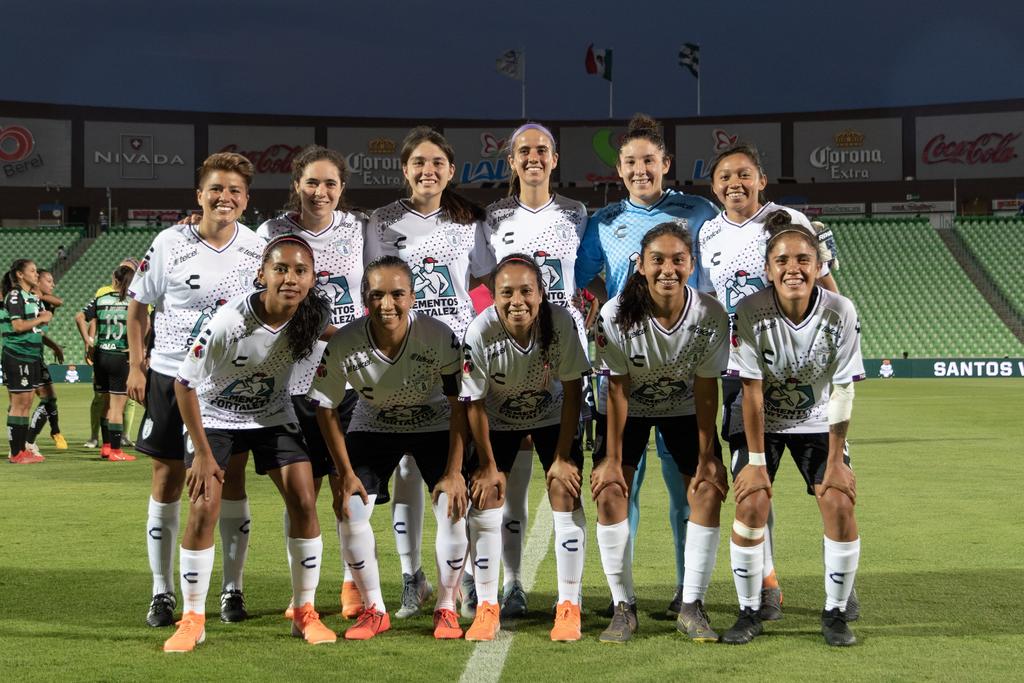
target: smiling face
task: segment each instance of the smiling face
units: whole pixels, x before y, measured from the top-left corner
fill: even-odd
[[[552,171],[557,167],[558,156],[554,149],[553,141],[543,132],[535,128],[531,128],[526,130],[513,140],[508,160],[510,166],[518,176],[521,187],[548,187]]]
[[[203,220],[212,220],[215,224],[222,225],[233,223],[239,219],[246,209],[248,200],[248,188],[242,175],[233,171],[215,170],[208,173],[203,180],[202,185],[197,191],[197,201],[203,212]]]
[[[737,220],[744,220],[753,216],[761,207],[759,196],[766,186],[767,179],[759,170],[757,165],[746,153],[736,153],[723,158],[715,168],[712,181],[714,193],[726,211],[728,216]]]
[[[777,296],[781,301],[792,302],[809,302],[820,266],[817,248],[811,241],[810,237],[794,232],[787,232],[778,237],[772,242],[766,258],[766,274],[774,285]]]
[[[308,250],[297,244],[282,243],[271,250],[264,261],[259,273],[258,280],[266,289],[264,301],[269,310],[295,309],[315,284],[312,256]]]
[[[414,304],[415,298],[408,272],[402,268],[391,266],[380,266],[366,274],[366,290],[364,294],[364,302],[367,308],[371,324],[377,332],[402,333],[408,325],[408,313]]]
[[[527,338],[538,315],[543,298],[543,290],[534,269],[525,264],[512,263],[501,268],[495,277],[495,307],[503,324],[514,337],[521,340]]]
[[[672,297],[682,293],[685,285],[693,270],[693,260],[688,245],[677,236],[666,234],[655,238],[645,247],[638,265],[638,272],[646,278],[649,291],[653,296]]]
[[[414,199],[421,201],[428,201],[440,195],[454,175],[455,169],[445,153],[440,147],[433,143],[424,141],[414,147],[407,162],[403,167],[403,174],[411,190]]]
[[[341,179],[341,174],[337,166],[329,160],[322,159],[307,164],[299,181],[294,184],[294,188],[300,200],[303,218],[310,218],[317,223],[325,221],[337,207],[344,189],[344,184]]]
[[[634,138],[620,148],[617,171],[632,199],[636,203],[648,205],[659,199],[663,191],[662,182],[671,165],[663,150],[646,138]]]

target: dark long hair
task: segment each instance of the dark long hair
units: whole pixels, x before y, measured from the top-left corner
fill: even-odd
[[[683,242],[692,258],[692,237],[688,229],[675,222],[665,222],[657,225],[646,233],[642,239],[637,271],[629,277],[620,295],[618,315],[615,321],[624,334],[639,326],[647,319],[654,315],[654,304],[645,275],[639,273],[639,266],[651,242],[662,235],[671,235]]]
[[[414,276],[410,267],[407,262],[397,256],[389,255],[384,255],[376,258],[365,266],[361,282],[361,289],[364,305],[366,305],[366,299],[369,289],[369,275],[375,270],[386,267],[397,267],[405,273],[409,281],[409,292],[413,291]]]
[[[768,238],[765,249],[765,263],[769,263],[769,253],[775,241],[785,233],[794,233],[806,241],[812,248],[816,257],[820,261],[819,244],[817,236],[812,230],[798,223],[794,223],[790,214],[786,210],[780,209],[768,214],[765,219],[764,230],[768,234]]]
[[[288,324],[286,331],[287,340],[293,359],[297,361],[310,355],[314,345],[323,330],[325,320],[329,319],[329,306],[314,284],[309,290],[305,298],[300,302]],[[280,236],[270,241],[264,249],[261,265],[261,270],[270,259],[273,250],[282,245],[289,244],[306,250],[310,254],[311,270],[315,271],[314,253],[312,247],[301,237],[289,234]]]
[[[11,265],[9,270],[4,274],[2,285],[2,290],[4,297],[12,290],[20,288],[17,274],[21,272],[30,264],[34,263],[32,259],[23,259],[15,259]]]
[[[453,179],[446,186],[442,192],[440,207],[450,221],[456,223],[466,225],[486,219],[486,213],[480,206],[461,196],[452,189]],[[427,126],[418,126],[410,131],[403,142],[400,158],[403,168],[407,165],[412,153],[418,145],[424,142],[429,142],[439,147],[443,152],[451,165],[455,166],[455,156],[453,148],[442,134]]]
[[[543,276],[540,268],[532,257],[521,253],[510,253],[500,260],[494,272],[495,282],[499,273],[506,267],[513,265],[523,265],[529,268],[535,275],[538,289],[543,297],[538,311],[537,322],[539,326],[539,338],[542,358],[546,366],[549,366],[550,348],[554,337],[552,309],[543,282]]]
[[[536,130],[550,139],[552,155],[557,153],[557,143],[555,137],[546,126],[536,122],[526,122],[513,131],[506,144],[508,156],[515,157],[515,139],[521,134],[528,130]],[[518,174],[515,169],[513,161],[513,166],[510,170],[510,175],[508,196],[518,196],[520,191],[520,183]]]
[[[327,160],[337,167],[342,187],[337,209],[347,211],[348,207],[345,200],[344,187],[347,183],[349,178],[349,169],[344,157],[337,151],[317,145],[311,145],[306,147],[292,160],[291,181],[289,188],[289,197],[285,209],[292,211],[301,211],[301,200],[294,186],[299,183],[306,168],[309,164],[322,160]]]
[[[664,138],[661,132],[658,122],[646,114],[636,113],[631,119],[627,127],[627,131],[623,137],[619,149],[621,155],[621,148],[631,141],[637,139],[643,139],[647,140],[657,147],[663,154],[665,159],[672,159],[671,155],[667,152]]]
[[[127,291],[130,284],[135,273],[135,269],[127,265],[121,265],[114,271],[112,276],[116,291],[119,299],[125,299],[127,296]]]
[[[712,161],[710,167],[710,175],[712,186],[714,183],[714,175],[717,167],[726,157],[737,154],[742,154],[748,157],[755,166],[762,177],[767,177],[763,165],[760,154],[755,145],[749,142],[739,141],[729,146],[720,152]],[[758,192],[758,202],[762,205],[766,204],[767,200],[763,190]]]

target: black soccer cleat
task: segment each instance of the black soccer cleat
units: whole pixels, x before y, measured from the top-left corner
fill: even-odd
[[[677,618],[680,613],[681,607],[683,603],[683,586],[681,585],[677,587],[677,588],[673,598],[666,610],[666,616],[670,618]]]
[[[837,607],[830,610],[823,610],[821,618],[822,622],[821,630],[827,644],[831,646],[850,646],[856,644],[856,638],[847,625],[848,620],[846,614]]]
[[[161,593],[152,597],[146,619],[148,625],[155,628],[169,626],[175,624],[174,613],[176,606],[176,599],[174,593]]]
[[[235,623],[243,621],[247,619],[248,615],[245,609],[244,597],[241,590],[232,589],[221,592],[221,604],[220,617],[222,622],[229,623]]]
[[[763,632],[763,626],[757,610],[749,607],[745,607],[740,610],[738,618],[734,625],[721,636],[720,642],[728,644],[747,644]]]
[[[860,605],[855,586],[854,586],[848,598],[845,614],[846,614],[846,621],[849,622],[857,621],[860,616]]]
[[[781,588],[776,587],[774,588],[762,588],[760,595],[761,597],[761,605],[759,611],[759,616],[762,621],[775,621],[783,619],[782,602],[783,598]]]

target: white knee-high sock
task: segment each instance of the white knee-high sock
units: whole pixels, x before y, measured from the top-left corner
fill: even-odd
[[[151,572],[153,577],[152,594],[174,593],[174,562],[175,550],[178,546],[177,539],[180,514],[180,501],[161,503],[150,497],[148,509],[147,528],[147,550]]]
[[[474,577],[478,600],[478,604],[484,602],[497,604],[500,554],[502,550],[502,508],[480,510],[474,508],[468,512],[468,523],[471,560],[474,567]]]
[[[219,520],[219,527],[223,550],[223,577],[222,590],[242,590],[244,565],[247,555],[251,522],[248,499],[236,500],[222,499]]]
[[[468,543],[465,517],[453,524],[447,515],[448,501],[447,494],[442,493],[432,508],[437,524],[437,530],[435,550],[438,573],[437,599],[435,609],[455,610],[455,597],[466,559]]]
[[[747,547],[740,546],[730,539],[730,551],[734,582],[741,608],[749,607],[757,611],[760,607],[760,593],[762,585],[763,569],[763,544]]]
[[[183,601],[183,612],[194,612],[198,614],[205,614],[205,605],[210,583],[215,554],[215,550],[212,546],[202,550],[189,550],[182,547],[179,552],[180,562],[180,582]]]
[[[502,549],[502,563],[504,571],[503,585],[508,589],[513,582],[521,582],[521,567],[524,538],[528,528],[529,508],[528,496],[534,458],[533,450],[520,450],[507,477],[505,500],[502,509],[501,533]]]
[[[628,519],[611,525],[596,524],[596,532],[603,568],[607,578],[613,601],[616,605],[620,602],[630,602],[633,598],[632,561],[630,556],[629,527]]]
[[[763,547],[764,562],[763,571],[763,576],[770,576],[774,571],[774,564],[773,555],[774,551],[773,538],[775,523],[774,507],[770,500],[769,514],[767,521]]]
[[[830,610],[837,607],[845,612],[848,599],[853,587],[859,562],[860,548],[860,538],[847,542],[834,541],[824,536],[824,555],[826,600],[825,609]]]
[[[699,600],[703,601],[713,573],[716,562],[717,550],[720,539],[720,527],[705,527],[690,521],[687,525],[687,530],[685,546],[685,566],[683,586],[683,602],[690,603]]]
[[[336,519],[336,530],[339,541],[339,548],[343,570],[343,582],[354,582],[352,571],[345,560],[345,543],[342,532],[341,525],[341,521]]]
[[[393,481],[392,516],[392,525],[401,566],[403,573],[413,575],[421,566],[421,553],[424,506],[423,479],[414,458],[406,454],[400,461],[394,473]]]
[[[295,605],[300,607],[308,603],[315,606],[315,594],[319,582],[323,548],[322,535],[311,539],[295,538],[288,538],[288,543],[293,596]]]
[[[553,518],[558,594],[558,604],[567,601],[578,605],[586,552],[585,547],[586,532],[584,511],[581,506],[578,510],[571,512],[552,512]]]
[[[381,611],[386,611],[381,589],[374,534],[369,521],[371,516],[376,498],[376,494],[368,495],[369,502],[366,506],[358,496],[352,496],[348,502],[349,518],[338,522],[338,530],[344,550],[345,563],[351,568],[354,580],[358,587],[363,600],[364,607],[368,608],[372,606]]]

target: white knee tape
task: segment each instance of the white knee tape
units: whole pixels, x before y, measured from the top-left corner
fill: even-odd
[[[764,538],[765,534],[765,527],[753,528],[747,526],[738,520],[734,520],[733,525],[733,532],[737,534],[739,537],[750,540],[759,540]]]

